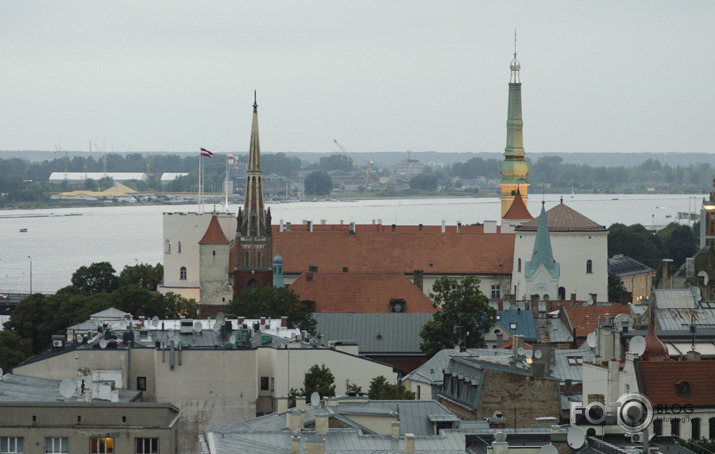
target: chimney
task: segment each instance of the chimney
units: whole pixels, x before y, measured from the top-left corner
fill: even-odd
[[[512,350],[513,357],[518,360],[520,360],[524,358],[518,353],[520,348],[524,348],[524,336],[522,335],[513,335],[512,338],[513,339]]]
[[[537,294],[533,294],[535,295],[530,295],[530,308],[533,313],[535,319],[538,318],[538,311],[539,295]]]
[[[595,304],[598,302],[597,297],[597,293],[589,293],[590,297],[594,305]]]
[[[486,234],[493,234],[497,233],[497,225],[495,220],[485,220],[483,226],[483,232]]]
[[[297,396],[296,399],[296,408],[300,410],[306,410],[306,397],[304,396]]]
[[[311,221],[307,221],[307,231],[309,232],[313,232],[313,222]]]
[[[672,259],[662,259],[662,276],[658,286],[658,288],[665,289],[671,289],[671,269],[673,261]]]
[[[322,437],[314,436],[315,437],[310,437],[306,439],[305,446],[305,450],[306,454],[325,454],[325,441]]]
[[[277,413],[281,413],[286,412],[288,411],[289,397],[285,396],[281,396],[277,398]]]
[[[441,229],[441,233],[445,233],[446,229],[446,221],[444,220],[442,220]]]
[[[398,421],[393,421],[391,424],[391,437],[394,439],[399,439],[400,433],[400,422]]]
[[[324,412],[316,413],[315,418],[315,429],[316,433],[323,434],[329,432],[329,413],[322,411]]]
[[[570,296],[570,305],[571,307],[576,306],[576,293],[571,293]]]
[[[423,224],[419,224],[418,228],[420,233],[421,232],[423,231]]]
[[[286,222],[285,229],[286,232],[291,232],[291,224],[290,222]]]
[[[415,435],[412,433],[406,433],[405,436],[405,452],[408,453],[414,454],[415,452]]]
[[[301,454],[301,447],[300,436],[296,435],[292,435],[291,438],[291,454]]]
[[[396,232],[396,224],[392,224],[392,232]]]
[[[281,321],[280,326],[284,328],[287,328],[288,318],[287,316],[281,316]]]
[[[280,232],[284,232],[285,231],[284,220],[282,219],[280,219],[279,226],[279,230]]]
[[[462,228],[462,224],[461,222],[457,222],[457,233],[461,233]]]
[[[287,411],[287,425],[290,431],[294,433],[299,433],[302,431],[304,424],[305,410],[295,409],[297,408],[293,408]]]
[[[423,270],[414,270],[413,276],[413,280],[414,284],[420,291],[424,291],[424,274]]]
[[[572,379],[566,379],[565,382],[565,388],[564,395],[567,396],[571,396],[571,395],[573,392],[572,383]]]
[[[351,235],[355,235],[356,231],[355,221],[350,223],[350,227],[349,234]]]
[[[316,263],[312,261],[309,264],[309,272],[316,272],[318,271],[318,267],[314,264]]]
[[[701,355],[699,352],[690,350],[692,351],[688,351],[686,356],[686,360],[691,361],[697,361],[701,360]]]
[[[496,335],[497,339],[496,343],[496,347],[498,348],[502,346],[504,341],[503,339],[504,335],[500,330]]]
[[[260,324],[262,328],[266,323],[266,317],[260,317]]]

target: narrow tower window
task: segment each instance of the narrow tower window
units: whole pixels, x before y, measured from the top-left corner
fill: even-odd
[[[586,263],[586,273],[590,274],[593,272],[592,269],[592,260],[588,259]]]
[[[186,280],[187,278],[187,268],[184,266],[183,265],[180,269],[180,280]]]

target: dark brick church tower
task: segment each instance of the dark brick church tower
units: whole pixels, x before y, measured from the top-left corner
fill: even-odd
[[[237,268],[234,273],[234,294],[247,289],[255,289],[272,285],[272,238],[270,209],[265,209],[264,202],[257,113],[257,105],[254,92],[253,114],[247,172],[244,208],[239,208],[237,217],[236,246],[236,263]]]

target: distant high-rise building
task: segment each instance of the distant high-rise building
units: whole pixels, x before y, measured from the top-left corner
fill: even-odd
[[[518,191],[521,194],[525,207],[528,203],[528,184],[526,178],[529,172],[529,166],[525,159],[525,154],[523,146],[523,128],[521,98],[520,65],[516,52],[516,35],[514,57],[510,64],[511,74],[509,88],[507,130],[507,136],[504,160],[499,168],[502,176],[501,189],[501,218],[507,213]]]
[[[235,246],[236,254],[236,268],[234,272],[234,290],[236,294],[243,290],[260,288],[272,285],[272,260],[273,256],[272,245],[271,216],[270,209],[265,209],[263,194],[263,181],[260,152],[257,112],[257,105],[254,92],[253,114],[246,183],[245,200],[243,210],[239,208],[237,219],[237,225]]]

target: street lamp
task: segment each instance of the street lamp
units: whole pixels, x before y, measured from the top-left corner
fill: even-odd
[[[32,294],[32,259],[29,255],[28,258],[29,259],[30,259],[30,294]]]

